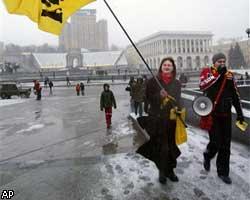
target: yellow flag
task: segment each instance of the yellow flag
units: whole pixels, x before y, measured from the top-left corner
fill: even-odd
[[[28,16],[31,20],[37,23],[39,28],[44,31],[52,33],[58,35],[60,34],[63,27],[68,18],[75,12],[82,7],[96,0],[4,0],[7,9],[9,13],[24,15]]]

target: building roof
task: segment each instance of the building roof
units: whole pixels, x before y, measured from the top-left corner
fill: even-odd
[[[56,69],[65,68],[66,66],[66,53],[34,53],[33,55],[36,61],[40,67],[40,68],[47,69],[52,69],[50,68]]]
[[[187,35],[185,36],[195,35],[208,36],[212,37],[213,36],[212,32],[208,31],[161,31],[157,32],[146,37],[138,41],[137,43],[141,43],[147,40],[148,40],[159,37],[163,35],[173,36],[176,35]]]
[[[122,55],[122,51],[106,51],[104,52],[87,52],[81,53],[83,57],[83,63],[84,67],[111,67],[117,65],[127,65],[127,61],[124,55]],[[45,69],[60,69],[65,68],[67,64],[66,59],[67,54],[65,53],[34,53],[33,55],[36,61],[40,68]]]
[[[107,51],[105,52],[95,52],[83,53],[83,65],[89,67],[95,67],[110,66],[114,66],[119,58],[122,52],[123,51]],[[127,61],[125,57],[123,55],[123,58],[119,60],[119,65],[127,65]]]

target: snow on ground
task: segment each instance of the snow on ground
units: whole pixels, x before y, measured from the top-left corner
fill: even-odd
[[[154,163],[144,158],[137,154],[129,153],[125,154],[115,155],[108,159],[102,167],[101,165],[101,173],[105,176],[102,181],[103,187],[100,195],[104,195],[105,199],[111,197],[114,199],[177,199],[182,200],[186,199],[191,200],[199,199],[206,200],[245,200],[250,198],[250,170],[249,161],[250,155],[249,148],[236,143],[232,143],[231,167],[231,171],[230,175],[233,181],[233,185],[226,185],[217,177],[216,166],[216,158],[212,162],[211,170],[208,174],[203,168],[203,152],[206,147],[208,140],[208,134],[204,131],[190,126],[188,129],[188,142],[180,146],[180,150],[182,151],[182,155],[178,159],[177,169],[175,170],[180,179],[179,183],[173,183],[168,180],[167,185],[161,185],[158,181],[158,171]],[[101,196],[100,196],[95,199],[101,199]]]
[[[15,104],[23,103],[28,100],[26,99],[27,100],[23,99],[1,99],[0,102],[0,107],[7,106]]]
[[[116,135],[118,136],[116,137],[121,137],[129,135],[132,135],[134,132],[134,130],[129,127],[128,126],[127,122],[122,122],[124,123],[120,123],[116,129],[111,132]]]
[[[30,131],[41,129],[45,127],[45,125],[43,124],[34,124],[32,125],[26,129],[22,129],[16,132],[16,133],[20,134],[21,133],[28,132],[32,132]]]

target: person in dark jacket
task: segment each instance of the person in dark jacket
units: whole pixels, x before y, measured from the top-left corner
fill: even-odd
[[[148,107],[149,107],[146,96],[146,87],[148,80],[147,76],[145,74],[144,76],[143,84],[144,96],[144,101],[143,99],[144,103],[144,112],[147,113],[148,113]]]
[[[82,96],[84,96],[85,86],[83,82],[80,83],[80,88]]]
[[[66,76],[66,83],[68,87],[71,86],[70,80],[68,76]]]
[[[135,107],[134,94],[134,88],[136,84],[136,82],[133,76],[131,77],[130,78],[130,79],[128,87],[127,86],[126,91],[129,91],[131,99],[130,97],[130,106],[131,112],[134,112],[135,111]]]
[[[161,89],[158,85],[156,81],[152,78],[148,80],[146,88],[146,97],[149,104],[148,117],[138,118],[138,121],[142,128],[146,130],[150,136],[150,140],[141,146],[136,152],[140,154],[154,162],[159,170],[159,182],[166,185],[167,177],[174,182],[178,182],[178,178],[175,173],[174,169],[177,165],[177,159],[181,153],[175,142],[175,138],[176,120],[170,120],[170,110],[174,107],[180,105],[181,83],[176,79],[176,66],[172,58],[168,57],[163,59],[161,63],[157,77],[164,89]],[[163,101],[170,95],[176,100],[171,100],[164,104],[163,105]]]
[[[188,80],[187,76],[183,73],[182,72],[179,78],[179,82],[180,81],[182,87],[185,88],[188,81]]]
[[[110,88],[109,84],[104,84],[103,86],[104,90],[101,95],[100,100],[100,109],[102,112],[104,108],[105,110],[106,124],[108,129],[111,128],[111,124],[112,124],[111,120],[112,116],[112,108],[113,106],[116,110],[116,101],[113,92],[108,88]]]
[[[248,72],[245,72],[245,84],[248,85],[250,84],[250,81],[249,83],[250,79]]]
[[[207,146],[206,151],[203,153],[204,157],[204,162],[203,164],[206,171],[210,171],[210,162],[215,156],[218,152],[216,164],[217,168],[217,173],[220,179],[227,184],[231,184],[231,178],[229,177],[230,147],[231,143],[232,125],[232,117],[231,110],[232,104],[235,108],[237,113],[237,119],[242,123],[244,119],[238,91],[234,78],[233,73],[227,70],[225,65],[226,61],[226,56],[222,53],[218,53],[213,56],[213,66],[209,68],[204,68],[201,73],[200,82],[200,88],[204,92],[206,96],[210,98],[212,102],[214,102],[218,92],[220,90],[223,80],[226,79],[226,81],[224,89],[214,111],[210,114],[213,118],[213,124],[211,129],[209,132],[209,142]]]
[[[49,83],[50,93],[51,96],[53,93],[53,88],[52,90],[53,86],[53,83],[50,79]]]
[[[134,108],[136,116],[137,115],[139,110],[139,116],[141,117],[143,113],[143,109],[144,93],[144,89],[143,80],[140,76],[138,79],[137,77],[137,81],[133,87],[132,85],[132,91],[134,103]]]

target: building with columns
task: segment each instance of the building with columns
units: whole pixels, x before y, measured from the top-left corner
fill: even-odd
[[[213,35],[211,32],[181,31],[162,31],[151,35],[143,39],[136,43],[137,48],[138,47],[146,61],[152,69],[157,69],[159,66],[162,59],[169,56],[173,57],[176,63],[178,70],[182,71],[199,69],[206,65],[211,64],[212,52],[212,39]],[[143,65],[141,60],[132,46],[128,46],[126,50],[126,55],[129,65],[139,66]]]

